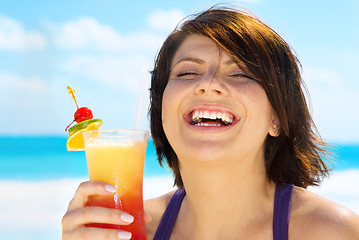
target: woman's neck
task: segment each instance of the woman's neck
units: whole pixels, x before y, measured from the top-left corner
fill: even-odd
[[[188,232],[196,232],[199,237],[189,238],[185,239],[207,239],[211,236],[215,239],[223,239],[226,234],[232,237],[227,239],[236,239],[235,235],[237,234],[242,236],[246,229],[255,222],[272,219],[275,189],[275,184],[267,179],[265,171],[264,164],[252,164],[251,166],[242,164],[235,165],[231,164],[207,164],[194,166],[193,164],[181,164],[181,174],[187,195],[183,202],[179,218],[188,223]]]

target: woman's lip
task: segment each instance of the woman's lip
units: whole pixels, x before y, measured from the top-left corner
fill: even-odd
[[[217,128],[215,129],[222,128],[228,128],[232,126],[233,126],[240,121],[240,117],[234,113],[232,109],[222,105],[214,104],[204,103],[202,104],[197,104],[188,109],[184,114],[184,118],[186,123],[194,127],[199,128],[207,128],[205,129],[213,128]],[[233,116],[233,121],[231,124],[224,126],[218,127],[220,126],[212,126],[214,127],[208,126],[197,126],[192,124],[192,113],[197,110],[198,111],[221,112],[229,114]]]

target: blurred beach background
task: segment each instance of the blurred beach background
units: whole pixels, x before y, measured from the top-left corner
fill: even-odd
[[[165,38],[185,16],[204,10],[219,2],[206,0],[158,1],[87,0],[69,1],[50,1],[0,0],[0,239],[11,240],[35,240],[61,239],[61,219],[79,183],[87,179],[85,152],[67,152],[65,127],[72,121],[76,106],[65,88],[70,85],[75,91],[79,105],[91,108],[95,118],[101,118],[104,123],[102,128],[149,128],[147,115],[148,105],[149,72],[153,66],[155,56]],[[244,0],[240,1],[225,1],[232,6],[240,6],[252,12],[275,30],[292,46],[303,66],[303,76],[310,94],[310,106],[313,117],[323,139],[330,143],[335,154],[332,175],[321,186],[309,189],[342,204],[359,214],[359,118],[359,70],[359,2],[355,0],[332,1],[322,0]],[[148,199],[172,190],[172,175],[167,167],[162,168],[158,165],[153,145],[150,140],[147,150],[144,181],[144,197]]]

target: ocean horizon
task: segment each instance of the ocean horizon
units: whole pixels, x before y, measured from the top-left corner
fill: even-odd
[[[44,180],[64,178],[79,178],[87,176],[87,170],[86,159],[84,151],[74,151],[70,152],[66,150],[66,146],[67,136],[0,136],[0,179],[13,180]],[[359,169],[359,144],[334,144],[328,149],[333,152],[333,162],[328,162],[331,168],[335,170]],[[146,153],[144,177],[163,176],[170,174],[170,170],[165,163],[163,168],[158,164],[155,148],[151,139],[149,139]]]
[[[37,137],[23,136],[0,136],[0,239],[13,240],[30,240],[61,239],[61,219],[79,183],[88,179],[85,153],[81,151],[77,152],[67,152],[66,147],[67,136],[41,136]],[[320,187],[309,187],[310,190],[347,207],[359,214],[359,188],[354,185],[359,181],[359,144],[332,144],[334,153],[333,157],[334,163],[329,165],[334,168],[331,176],[323,181]],[[172,175],[166,164],[163,168],[158,165],[155,149],[151,140],[149,140],[145,161],[144,182],[144,199],[149,199],[163,194],[174,189]]]

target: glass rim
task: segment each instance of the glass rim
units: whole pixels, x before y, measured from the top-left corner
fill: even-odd
[[[97,132],[95,131],[102,132],[149,132],[149,130],[141,129],[99,129],[95,130],[88,130],[84,132]]]
[[[91,130],[85,131],[81,134],[85,137],[90,135],[94,133],[101,133],[102,136],[102,132],[105,136],[113,136],[113,137],[117,136],[121,136],[121,134],[124,134],[129,136],[131,135],[135,135],[139,136],[142,135],[148,137],[149,137],[150,133],[149,130],[141,129],[99,129],[95,130]],[[114,134],[111,134],[112,133]]]

